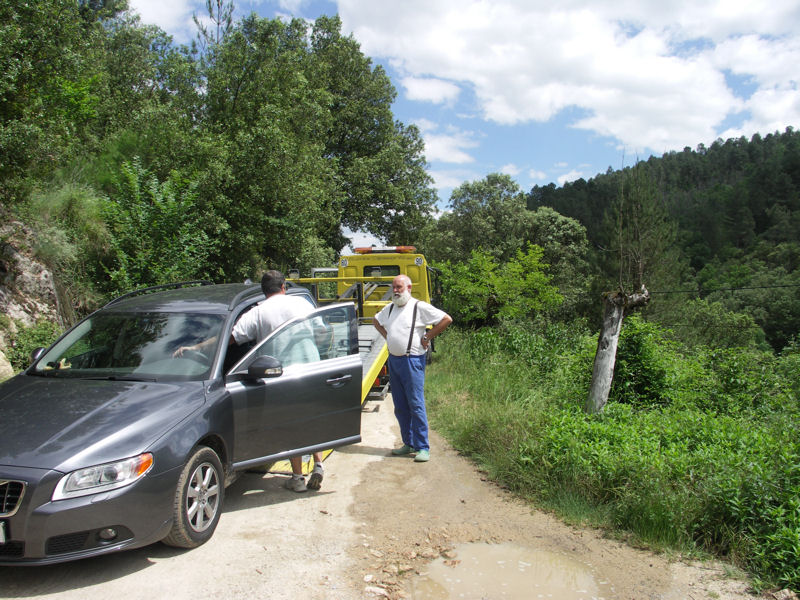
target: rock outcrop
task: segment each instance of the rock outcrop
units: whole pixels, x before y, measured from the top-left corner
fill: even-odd
[[[0,323],[0,381],[4,378],[4,370],[10,369],[5,352],[9,346],[11,337],[17,331],[17,322],[27,327],[42,319],[61,324],[58,309],[58,301],[52,274],[43,264],[34,258],[32,249],[35,242],[34,232],[21,222],[13,220],[0,225],[0,311],[5,317]]]

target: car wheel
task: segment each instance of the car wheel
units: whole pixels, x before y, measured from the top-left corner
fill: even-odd
[[[162,541],[169,545],[184,548],[194,548],[204,543],[212,536],[220,517],[224,495],[224,478],[222,465],[216,453],[208,447],[198,447],[186,464],[179,478],[174,499],[173,525],[169,534]]]

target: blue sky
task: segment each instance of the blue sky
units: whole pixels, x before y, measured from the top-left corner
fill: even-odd
[[[495,172],[509,173],[525,192],[534,185],[561,184],[632,164],[634,160],[732,137],[762,135],[800,125],[800,3],[795,0],[656,0],[315,0],[241,0],[235,3],[237,17],[253,12],[265,17],[313,19],[322,14],[340,14],[345,34],[352,34],[364,53],[386,69],[399,95],[393,108],[396,119],[419,126],[425,139],[428,164],[444,210],[452,188]],[[183,44],[196,35],[191,15],[206,16],[205,0],[128,0],[144,22],[157,25]]]

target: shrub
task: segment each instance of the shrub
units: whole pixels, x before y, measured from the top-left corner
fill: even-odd
[[[625,320],[620,336],[612,386],[609,397],[610,401],[630,404],[636,406],[657,406],[666,404],[670,401],[667,373],[667,366],[670,356],[674,351],[658,326],[644,321],[639,315],[632,315]]]
[[[123,164],[115,192],[105,204],[104,216],[112,233],[110,253],[113,257],[106,269],[110,282],[110,291],[115,295],[143,285],[154,285],[195,278],[202,269],[215,244],[204,231],[202,214],[197,205],[197,183],[184,181],[175,173],[164,184],[140,165],[140,160]]]
[[[682,304],[678,314],[670,315],[672,321],[677,322],[676,337],[689,348],[703,345],[719,348],[755,347],[767,348],[764,332],[756,323],[751,315],[730,311],[719,302],[709,302],[704,299],[695,299]]]
[[[18,371],[28,368],[32,351],[39,347],[47,347],[55,341],[62,331],[56,324],[42,319],[38,321],[32,327],[24,327],[21,323],[17,323],[18,331],[12,339],[7,355],[9,361],[14,369]]]
[[[556,287],[550,284],[552,277],[547,274],[547,265],[541,262],[542,249],[530,243],[526,251],[518,250],[515,257],[504,263],[500,263],[488,252],[474,249],[468,262],[452,264],[448,261],[436,265],[441,271],[440,279],[443,287],[444,309],[458,322],[465,325],[489,325],[503,321],[530,317],[540,312],[553,310],[559,306],[563,300]]]

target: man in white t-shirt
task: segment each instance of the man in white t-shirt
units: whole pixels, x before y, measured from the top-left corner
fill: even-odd
[[[383,308],[373,319],[374,326],[387,341],[389,356],[388,360],[391,391],[401,435],[403,446],[392,451],[395,456],[416,453],[415,462],[427,462],[430,458],[430,448],[428,438],[428,425],[424,394],[424,382],[427,351],[433,338],[440,334],[452,322],[452,318],[445,312],[425,302],[411,298],[412,283],[409,277],[401,274],[394,278],[392,285],[393,295],[392,302]],[[434,326],[429,331],[427,326]]]
[[[287,321],[299,317],[304,317],[313,312],[314,308],[308,301],[297,296],[287,295],[285,291],[285,279],[279,271],[268,271],[262,278],[261,286],[266,298],[256,306],[241,317],[235,324],[231,333],[234,343],[241,344],[251,341],[261,342],[274,330]]]

